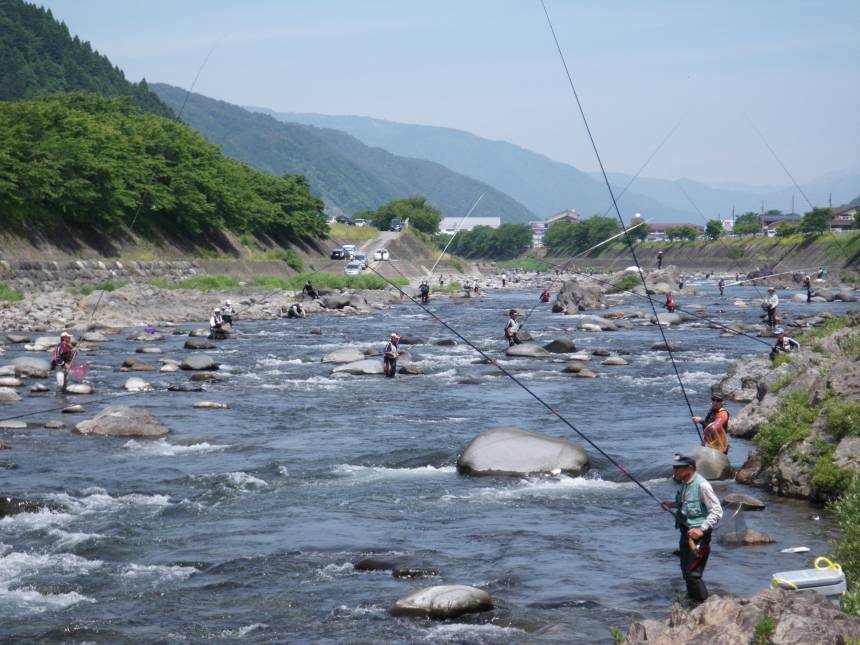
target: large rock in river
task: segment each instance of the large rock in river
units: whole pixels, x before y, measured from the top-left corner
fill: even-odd
[[[325,355],[321,360],[321,362],[326,363],[339,363],[337,364],[356,362],[366,359],[364,353],[354,348],[342,348]]]
[[[219,367],[214,358],[208,355],[192,355],[185,358],[180,364],[180,368],[183,370],[218,370]]]
[[[50,371],[50,363],[46,360],[39,358],[26,356],[22,356],[13,360],[12,365],[15,371],[15,375],[19,377],[22,376],[34,378],[47,378]]]
[[[169,429],[145,409],[125,406],[108,406],[92,419],[80,422],[75,427],[75,431],[81,434],[91,434],[107,436],[136,437],[160,437],[169,433]]]
[[[374,359],[365,359],[346,364],[339,365],[332,370],[332,374],[341,373],[356,375],[384,375],[383,362],[379,357]]]
[[[580,282],[576,280],[567,280],[558,294],[552,308],[553,313],[566,313],[570,314],[589,309],[596,309],[603,305],[601,286],[594,282]]]
[[[576,351],[575,343],[572,339],[564,338],[557,338],[543,346],[546,351],[553,353],[571,353]]]
[[[464,614],[488,611],[493,608],[492,599],[486,591],[474,587],[462,585],[439,585],[418,590],[396,601],[391,613],[395,615],[426,617],[443,619],[448,618],[455,618]]]
[[[691,456],[696,460],[696,471],[708,480],[723,480],[732,478],[732,468],[727,456],[723,453],[714,449],[702,446],[699,446],[692,450]]]
[[[537,473],[565,473],[578,476],[589,468],[588,454],[578,445],[570,441],[510,427],[502,427],[490,430],[475,437],[466,447],[457,462],[458,471],[463,474],[476,475],[525,475]]]
[[[525,357],[540,358],[549,357],[550,353],[545,349],[536,343],[532,342],[527,342],[519,344],[513,345],[506,349],[506,355],[512,357]]]

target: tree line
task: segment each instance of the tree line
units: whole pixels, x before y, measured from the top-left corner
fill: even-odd
[[[495,259],[500,260],[511,259],[530,248],[532,239],[532,231],[530,225],[506,223],[496,228],[488,226],[477,226],[470,230],[459,231],[455,236],[444,234],[438,234],[434,240],[438,248],[444,248],[450,240],[449,252],[453,254],[468,258]]]
[[[323,202],[312,195],[303,175],[269,176],[227,157],[192,128],[165,118],[142,112],[129,97],[104,97],[86,94],[70,94],[13,103],[0,103],[0,224],[8,229],[47,229],[58,223],[94,228],[108,234],[130,224],[137,215],[136,231],[164,232],[191,237],[227,228],[238,233],[265,234],[284,241],[325,236],[328,230],[322,210]]]

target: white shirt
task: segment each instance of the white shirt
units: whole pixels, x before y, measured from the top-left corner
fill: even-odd
[[[769,308],[774,308],[778,305],[779,301],[777,294],[773,293],[768,296],[765,301]]]
[[[514,318],[510,318],[506,326],[506,330],[511,334],[517,333],[520,327],[520,325]]]
[[[699,486],[700,495],[707,511],[707,516],[703,523],[699,528],[703,531],[707,529],[715,529],[723,515],[723,510],[719,500],[710,482],[703,478]],[[690,482],[684,482],[681,499],[682,507],[686,502]]]

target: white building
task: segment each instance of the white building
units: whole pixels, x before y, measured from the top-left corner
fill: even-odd
[[[478,226],[488,226],[495,229],[501,225],[501,217],[469,217],[465,218],[459,217],[446,217],[442,219],[439,228],[441,233],[445,234],[452,235],[458,230],[458,225],[460,231],[469,231]]]
[[[575,223],[579,221],[579,216],[575,209],[566,209],[550,216],[546,220],[546,225],[548,227],[557,222],[564,222]]]

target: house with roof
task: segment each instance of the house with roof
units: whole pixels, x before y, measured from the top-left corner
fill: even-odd
[[[857,214],[857,206],[846,206],[832,209],[834,217],[831,221],[830,226],[830,231],[840,233],[854,230],[854,226]]]
[[[439,227],[440,232],[448,235],[452,235],[458,231],[470,231],[477,226],[488,226],[494,229],[499,228],[501,224],[501,217],[446,217],[441,220]]]
[[[565,209],[547,218],[546,223],[547,228],[552,225],[559,222],[564,222],[575,223],[579,221],[579,216],[575,209]]]
[[[682,223],[649,223],[650,230],[646,239],[659,241],[667,239],[667,235],[670,230],[682,227],[690,227],[696,229],[701,236],[704,232],[704,227],[696,224]]]

